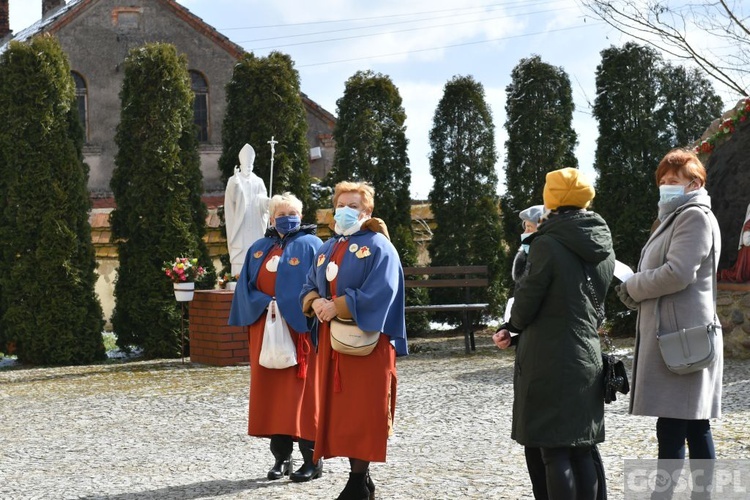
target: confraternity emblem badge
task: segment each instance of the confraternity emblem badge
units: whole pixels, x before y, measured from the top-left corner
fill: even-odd
[[[295,266],[299,265],[300,261],[297,257],[291,257],[288,262],[291,266]]]
[[[263,251],[259,250],[253,254],[254,259],[255,258],[259,258],[263,256]]]
[[[357,258],[361,259],[367,257],[371,255],[371,253],[368,247],[367,246],[363,246],[355,254]]]
[[[334,262],[329,262],[327,267],[326,270],[326,278],[329,282],[333,281],[336,277],[338,273],[338,265]]]
[[[352,243],[349,247],[349,251],[352,253],[356,252],[359,248],[357,244],[356,243]]]
[[[265,266],[268,271],[273,273],[277,272],[278,268],[278,264],[280,259],[280,255],[274,255],[266,262],[266,266]]]
[[[319,254],[317,261],[317,265],[318,267],[322,265],[325,261],[325,256],[326,255],[322,254],[320,256]]]

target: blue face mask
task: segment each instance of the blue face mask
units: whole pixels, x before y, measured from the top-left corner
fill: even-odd
[[[338,207],[335,212],[334,219],[336,223],[343,232],[355,225],[359,219],[360,213],[359,211],[349,207]]]
[[[663,185],[659,186],[660,198],[660,203],[665,203],[670,201],[673,199],[684,195],[685,186],[679,185]]]
[[[291,232],[293,232],[299,229],[301,222],[300,216],[295,215],[291,215],[289,216],[281,216],[275,218],[275,227],[278,233],[282,235],[285,235]]]
[[[692,185],[695,179],[690,181],[687,185],[663,185],[659,186],[660,198],[660,203],[665,203],[684,195],[687,188]]]

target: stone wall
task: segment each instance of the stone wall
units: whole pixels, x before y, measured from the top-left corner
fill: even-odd
[[[719,283],[717,297],[717,311],[722,326],[724,342],[724,352],[726,357],[731,358],[750,359],[750,283],[741,284]]]

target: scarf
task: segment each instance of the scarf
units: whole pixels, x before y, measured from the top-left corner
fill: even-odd
[[[672,199],[666,202],[659,202],[658,207],[658,218],[661,223],[679,207],[692,201],[699,196],[707,196],[707,192],[704,187],[698,189]]]

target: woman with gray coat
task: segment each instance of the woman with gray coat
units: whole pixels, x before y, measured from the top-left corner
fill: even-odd
[[[525,447],[540,448],[549,499],[596,499],[598,487],[597,472],[591,447],[604,440],[604,399],[601,349],[597,332],[598,320],[596,309],[588,295],[587,278],[601,302],[612,279],[615,259],[609,227],[599,215],[585,209],[594,197],[594,189],[581,172],[572,167],[548,172],[543,194],[545,207],[551,211],[532,236],[525,275],[517,284],[509,324],[504,324],[492,338],[501,350],[510,346],[510,331],[519,332],[514,375],[514,398],[511,437]]]
[[[686,440],[691,459],[715,459],[715,453],[709,419],[720,417],[723,367],[723,345],[720,327],[715,312],[715,278],[721,245],[718,223],[711,211],[711,201],[705,189],[706,171],[695,154],[685,150],[672,150],[662,159],[655,173],[660,195],[658,218],[660,222],[644,246],[636,273],[616,288],[619,297],[629,307],[638,311],[630,406],[630,414],[657,417],[658,459],[684,459]],[[672,373],[663,361],[657,341],[657,319],[659,331],[666,332],[716,323],[715,350],[716,356],[712,364],[699,371],[683,375]]]

